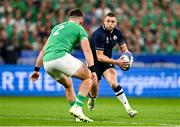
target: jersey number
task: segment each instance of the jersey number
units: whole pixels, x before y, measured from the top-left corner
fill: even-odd
[[[64,25],[60,25],[62,26],[59,26],[57,30],[55,31],[53,35],[56,36],[54,35],[58,35],[60,30],[64,28]]]

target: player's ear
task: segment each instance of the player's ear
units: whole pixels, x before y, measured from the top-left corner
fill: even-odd
[[[84,21],[84,19],[82,18],[80,18],[80,25],[82,25]]]
[[[115,22],[115,26],[117,26],[118,22],[116,18]]]
[[[117,26],[117,20],[115,23],[115,26]]]

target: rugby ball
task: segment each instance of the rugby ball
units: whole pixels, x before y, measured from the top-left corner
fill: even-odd
[[[132,65],[133,61],[133,57],[131,53],[129,52],[125,52],[124,54],[123,52],[119,59],[123,59],[125,61],[130,63],[128,64],[127,65],[126,67],[119,67],[123,70],[126,71],[130,69]]]

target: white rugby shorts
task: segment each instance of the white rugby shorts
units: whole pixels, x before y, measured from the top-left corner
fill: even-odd
[[[63,75],[71,76],[81,67],[83,63],[79,60],[71,55],[67,53],[67,54],[64,55],[64,56],[54,60],[45,62],[43,63],[44,65],[44,67],[47,73],[56,80],[62,79],[60,78],[64,76]]]

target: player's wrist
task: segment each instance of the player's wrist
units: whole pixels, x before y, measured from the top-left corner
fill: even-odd
[[[40,67],[35,66],[34,69],[34,71],[39,72],[40,68]]]
[[[88,67],[91,72],[95,72],[95,65],[90,66]]]
[[[113,60],[113,64],[116,64],[114,65],[118,64],[118,60]]]

